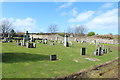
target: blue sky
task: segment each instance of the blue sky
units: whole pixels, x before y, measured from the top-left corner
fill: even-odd
[[[3,2],[2,5],[2,18],[4,19],[8,19],[13,23],[15,31],[23,31],[27,30],[30,32],[46,32],[48,31],[48,27],[52,24],[57,24],[58,26],[59,32],[64,32],[64,29],[66,32],[68,27],[74,28],[80,25],[85,25],[90,30],[87,32],[93,31],[96,33],[101,34],[105,34],[110,33],[117,34],[118,32],[118,3],[116,2]]]

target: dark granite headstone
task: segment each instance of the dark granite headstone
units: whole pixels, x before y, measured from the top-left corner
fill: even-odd
[[[102,47],[99,47],[98,50],[98,55],[101,56],[102,54]]]
[[[33,43],[30,43],[30,48],[33,48]]]
[[[96,55],[98,55],[98,49],[96,49],[95,53],[96,51]]]
[[[82,54],[80,55],[85,55],[86,51],[86,48],[82,48],[81,50]]]
[[[57,55],[50,55],[50,59],[51,61],[56,60],[57,60]]]

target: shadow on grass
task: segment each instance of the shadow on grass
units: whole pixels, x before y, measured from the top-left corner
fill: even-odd
[[[27,53],[3,53],[2,56],[2,62],[5,63],[11,63],[24,62],[31,62],[38,61],[49,60],[49,56],[47,55],[31,54]]]

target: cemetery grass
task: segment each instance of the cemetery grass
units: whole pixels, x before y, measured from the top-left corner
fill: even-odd
[[[106,54],[102,56],[95,56],[93,55],[94,51],[98,48],[95,45],[91,44],[83,44],[75,42],[72,43],[75,45],[72,45],[69,47],[68,48],[63,46],[63,44],[61,44],[55,43],[55,45],[47,46],[47,44],[43,44],[37,43],[37,48],[28,48],[20,46],[17,46],[16,43],[12,42],[14,43],[2,43],[2,60],[3,58],[2,65],[2,77],[5,78],[51,78],[63,76],[68,75],[79,72],[82,70],[86,70],[100,64],[116,59],[118,56],[118,51],[113,49],[110,49],[113,51],[108,54]],[[80,48],[83,48],[81,47],[86,47],[87,51],[86,56],[81,56],[80,53]],[[49,56],[52,54],[56,54],[58,59],[59,60],[54,61],[50,61],[49,58]],[[97,61],[91,61],[84,58],[92,58],[96,60]]]

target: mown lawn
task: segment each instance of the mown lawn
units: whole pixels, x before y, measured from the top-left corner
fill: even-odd
[[[82,70],[90,68],[99,64],[105,63],[105,62],[113,60],[118,57],[118,51],[116,50],[110,49],[113,51],[108,54],[106,54],[102,56],[95,56],[93,55],[96,48],[97,48],[96,45],[91,44],[83,44],[75,42],[72,42],[75,44],[68,47],[69,48],[63,46],[63,44],[55,43],[55,45],[49,46],[48,46],[45,44],[43,44],[37,43],[37,48],[28,48],[20,46],[17,46],[15,42],[11,43],[2,43],[2,57],[3,61],[2,66],[2,77],[5,78],[51,78],[63,76],[71,74],[78,72],[79,72]],[[58,60],[54,61],[49,61],[49,58],[50,54],[57,54]],[[81,56],[80,54],[81,50],[80,52],[81,47],[86,47],[87,49],[87,51],[86,56]],[[92,58],[96,60],[97,61],[91,61],[84,58],[88,57],[86,58]]]

